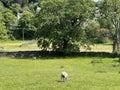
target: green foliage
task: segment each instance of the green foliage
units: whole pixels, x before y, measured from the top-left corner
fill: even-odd
[[[13,0],[1,0],[1,3],[2,1],[5,7],[10,7],[10,6],[13,2]]]
[[[28,0],[22,0],[22,6],[24,6],[28,5]]]
[[[12,26],[15,25],[17,21],[16,22],[17,19],[15,15],[14,15],[12,11],[6,8],[2,11],[3,19],[3,21],[5,25],[5,28],[9,31],[7,33],[10,39],[11,39],[15,38],[13,36],[13,31],[10,29],[14,27]]]
[[[4,9],[3,3],[0,1],[0,11],[1,13]]]
[[[17,26],[18,30],[16,30],[16,33],[18,33],[17,36],[19,38],[21,38],[23,33],[23,29],[24,30],[24,34],[26,39],[29,39],[34,38],[34,34],[36,30],[37,29],[33,26],[32,22],[33,24],[32,19],[34,15],[30,12],[28,11],[24,11],[22,14],[22,15],[18,23],[18,28]],[[19,34],[19,35],[18,36],[18,34]]]
[[[14,3],[16,4],[12,4],[10,8],[17,17],[18,12],[19,13],[22,12],[22,8],[21,8],[20,4]]]
[[[30,8],[31,12],[36,13],[37,7],[39,6],[38,3],[29,3],[29,10]]]
[[[100,24],[102,24],[102,27],[106,27],[108,29],[113,41],[113,52],[120,51],[120,0],[102,0],[104,1],[100,1],[102,2],[98,4],[98,5],[100,9],[100,11],[102,15],[102,17],[100,17]]]
[[[0,13],[0,23],[4,22],[4,18],[1,12]]]
[[[106,43],[110,40],[110,36],[109,31],[110,30],[102,28],[99,30],[99,34],[97,39],[97,43]]]
[[[8,31],[5,26],[4,19],[4,18],[1,12],[0,13],[0,40],[4,40],[8,39],[7,31],[8,33]]]
[[[88,41],[85,36],[85,30],[82,28],[83,24],[86,20],[87,19],[92,18],[92,14],[94,13],[91,13],[93,9],[94,5],[95,4],[91,1],[86,0],[82,1],[79,1],[68,0],[64,1],[41,1],[40,4],[41,8],[40,12],[36,14],[35,23],[35,25],[38,29],[36,37],[39,41],[38,42],[38,46],[46,50],[52,47],[52,50],[55,51],[63,51],[68,52],[75,51],[79,51],[79,49],[80,45],[84,45],[87,44],[87,40]]]
[[[12,11],[6,8],[2,13],[3,13],[5,25],[6,25],[7,29],[11,29],[10,28],[11,25],[16,23],[16,18]]]
[[[99,37],[100,32],[99,34],[100,27],[99,23],[95,21],[91,21],[90,23],[86,28],[87,39],[88,37],[91,41],[92,42],[94,43],[97,42],[97,41]]]
[[[0,40],[7,40],[8,38],[7,32],[8,32],[6,28],[4,23],[2,23],[4,22],[0,23]]]
[[[99,22],[95,21],[91,21],[90,23],[86,28],[87,38],[90,38],[90,41],[94,43],[106,43],[109,39],[110,35],[109,34],[109,30],[104,28],[100,28],[100,26]]]

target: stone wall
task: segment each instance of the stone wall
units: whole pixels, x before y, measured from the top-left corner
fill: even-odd
[[[17,51],[15,52],[0,52],[0,57],[22,57],[20,58],[27,57],[41,57],[52,56],[52,57],[56,56],[54,57],[61,56],[59,57],[64,56],[89,56],[96,57],[94,56],[108,57],[119,57],[120,59],[120,54],[114,54],[106,52],[74,52],[68,53],[60,52],[46,51]]]

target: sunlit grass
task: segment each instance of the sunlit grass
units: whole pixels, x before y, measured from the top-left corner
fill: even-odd
[[[81,51],[85,51],[86,53],[86,51],[91,52],[89,51],[94,52],[112,52],[112,45],[106,44],[98,44],[91,46],[91,50],[87,50],[83,48],[81,48]]]
[[[31,44],[33,45],[28,45],[21,47],[19,46],[24,43],[31,42],[29,41],[23,41],[25,42],[21,41],[7,41],[3,42],[4,41],[0,42],[0,47],[4,47],[4,50],[1,50],[0,48],[0,51],[27,51],[36,50],[40,50],[40,49],[37,45],[37,43]],[[82,47],[80,51],[82,52],[85,51],[98,52],[112,52],[112,45],[110,44],[95,44],[97,45],[91,46],[91,50],[87,50],[83,48]]]
[[[119,81],[120,83],[120,66],[113,66],[113,60],[118,60],[118,58],[111,58],[91,57],[76,57],[56,58],[52,58],[47,57],[49,58],[41,58],[34,60],[32,60],[32,58],[25,59],[13,58],[0,58],[0,90],[119,90],[120,88]],[[60,74],[63,70],[64,71],[68,72],[69,76],[69,80],[66,82],[61,82],[60,78]],[[91,62],[97,60],[97,61],[101,60],[101,62],[97,62],[93,63]]]
[[[18,41],[7,41],[3,42],[3,40],[0,44],[0,47],[4,47],[4,50],[1,51],[28,51],[35,50],[39,50],[39,46],[38,48],[37,43],[34,43],[30,45],[26,45],[22,47],[19,46],[22,45],[24,43],[31,42],[29,41],[20,41],[16,40]]]

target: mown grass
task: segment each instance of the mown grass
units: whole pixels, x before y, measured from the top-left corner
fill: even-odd
[[[120,67],[119,62],[115,62],[119,59],[117,58],[112,58],[92,57],[71,57],[55,58],[49,57],[43,58],[39,58],[35,60],[32,60],[32,58],[13,58],[1,57],[0,60],[0,90],[119,90],[120,88],[120,84],[119,86],[120,80]],[[61,82],[60,78],[60,74],[63,70],[64,71],[68,72],[69,76],[69,80],[66,82]]]
[[[29,41],[23,41],[25,42],[16,40],[14,41],[1,41],[0,43],[0,47],[4,47],[4,49],[2,50],[0,48],[0,51],[28,51],[36,50],[40,50],[40,49],[37,45],[37,43],[31,44],[33,45],[28,45],[21,47],[19,46],[24,43],[31,42]],[[112,52],[112,45],[110,44],[97,44],[93,46],[91,46],[91,50],[89,51],[94,52]],[[81,52],[85,51],[85,52],[90,50],[87,50],[81,47],[80,50]]]

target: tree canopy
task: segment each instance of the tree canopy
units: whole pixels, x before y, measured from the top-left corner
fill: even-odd
[[[42,48],[46,50],[50,49],[49,48],[55,51],[66,51],[64,52],[78,51],[80,50],[80,46],[87,46],[89,42],[89,40],[90,39],[86,38],[86,34],[84,29],[83,27],[83,23],[86,22],[87,19],[92,19],[93,17],[93,11],[95,7],[94,3],[92,1],[88,0],[75,1],[71,0],[62,1],[58,0],[59,1],[41,1],[40,4],[41,8],[40,12],[36,14],[35,23],[35,24],[38,29],[36,37],[38,38],[38,45]]]

